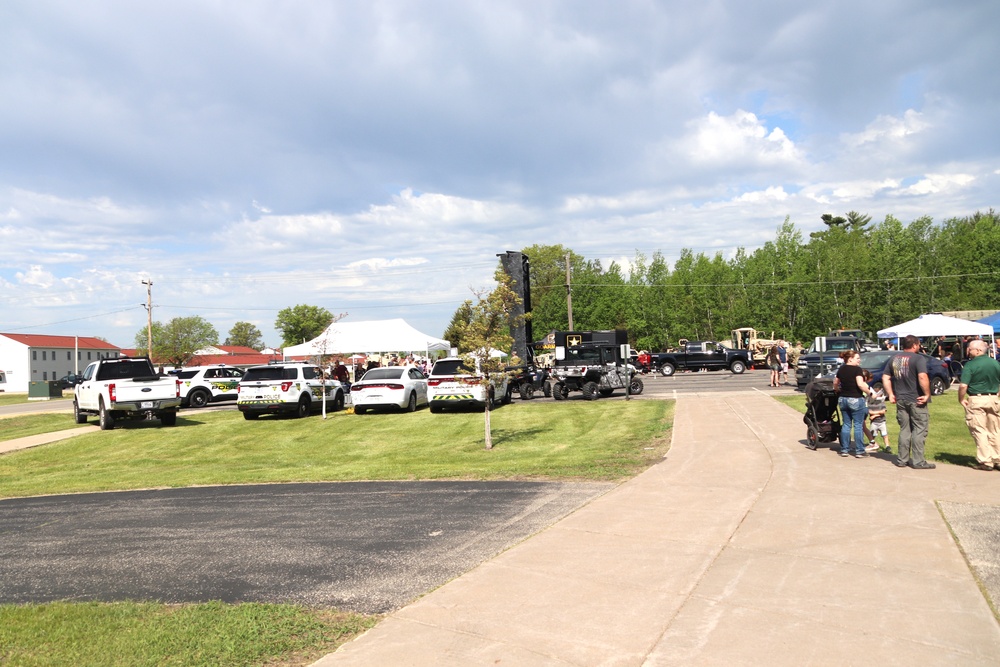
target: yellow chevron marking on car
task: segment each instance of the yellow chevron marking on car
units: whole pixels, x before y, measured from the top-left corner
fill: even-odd
[[[450,400],[476,400],[473,394],[452,394],[450,395],[436,395],[433,400],[437,401]]]
[[[274,400],[239,400],[237,405],[260,404],[273,404],[279,402],[281,402],[279,398]]]

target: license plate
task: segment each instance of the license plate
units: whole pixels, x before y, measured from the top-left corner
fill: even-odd
[[[366,398],[375,399],[381,399],[383,395],[377,394],[370,394],[366,396]]]
[[[155,403],[151,401],[144,401],[140,403],[140,408],[143,409],[153,409],[155,405]]]

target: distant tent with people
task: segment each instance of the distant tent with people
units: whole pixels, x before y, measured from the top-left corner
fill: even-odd
[[[282,351],[285,359],[322,355],[403,351],[414,352],[419,351],[427,353],[431,351],[448,350],[452,347],[449,341],[422,333],[402,319],[393,319],[355,322],[334,322],[319,336],[302,344],[287,347]]]

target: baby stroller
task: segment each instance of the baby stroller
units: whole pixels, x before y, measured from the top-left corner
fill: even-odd
[[[806,413],[802,419],[807,426],[807,447],[812,450],[816,450],[819,443],[826,443],[837,442],[839,448],[839,437],[841,429],[841,422],[838,410],[838,395],[833,386],[834,376],[823,376],[811,379],[805,388],[806,402]]]

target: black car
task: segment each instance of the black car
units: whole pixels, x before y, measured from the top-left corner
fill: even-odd
[[[882,375],[890,359],[900,353],[897,351],[861,352],[861,368],[869,371],[872,375],[871,385],[877,389],[882,389]],[[942,361],[928,355],[922,354],[927,363],[928,377],[930,382],[932,395],[940,395],[950,386],[952,379],[950,371]]]

